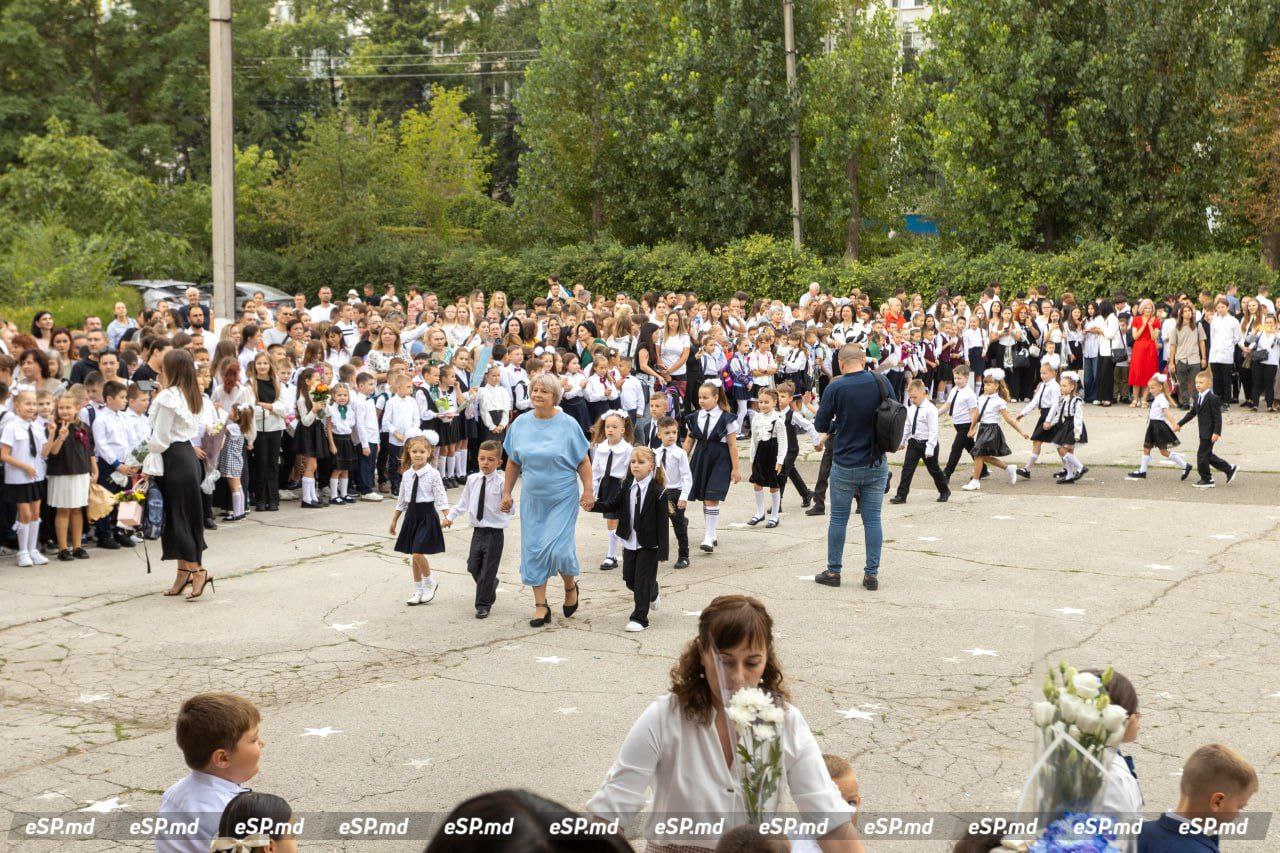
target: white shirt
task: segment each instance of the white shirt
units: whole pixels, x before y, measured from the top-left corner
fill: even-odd
[[[619,440],[615,445],[605,441],[592,447],[592,472],[594,492],[598,494],[600,484],[604,476],[611,475],[620,481],[626,478],[631,457],[632,445],[623,440]]]
[[[641,417],[644,413],[645,405],[643,386],[634,375],[630,375],[621,382],[619,394],[621,409],[637,418]]]
[[[403,445],[409,438],[420,434],[420,420],[418,403],[410,396],[395,395],[388,399],[384,407],[382,426],[389,436],[390,445],[398,447]]]
[[[1151,401],[1149,412],[1149,421],[1156,421],[1167,422],[1165,412],[1171,407],[1167,398],[1163,393],[1157,393]]]
[[[122,414],[128,430],[131,449],[146,442],[150,435],[150,424],[146,415],[137,413],[127,408]]]
[[[431,464],[426,464],[420,469],[410,468],[404,472],[396,506],[397,511],[403,512],[407,510],[411,502],[422,503],[434,503],[439,511],[444,512],[450,508],[442,480],[437,470]],[[417,486],[415,498],[415,485]]]
[[[936,450],[939,436],[938,423],[938,412],[936,406],[926,398],[920,406],[909,403],[907,409],[906,427],[902,441],[901,448],[905,448],[909,440],[917,440],[926,442],[925,456],[932,456]]]
[[[466,512],[470,527],[506,529],[515,513],[503,512],[500,507],[505,480],[504,472],[500,469],[496,469],[493,474],[487,476],[480,472],[470,474],[457,501],[449,510],[447,516],[451,521]],[[484,519],[478,521],[477,516],[479,510],[480,485],[482,478],[485,482]]]
[[[1235,347],[1242,342],[1242,331],[1239,321],[1233,316],[1229,314],[1221,316],[1215,314],[1210,321],[1208,359],[1209,363],[1228,364],[1234,364]]]
[[[338,305],[332,302],[327,305],[316,305],[307,310],[312,322],[314,323],[331,321],[331,316],[333,309]]]
[[[129,426],[122,413],[105,407],[98,415],[92,427],[95,455],[114,470],[116,464],[122,462],[131,451],[133,446]]]
[[[523,411],[531,408],[528,373],[520,365],[504,364],[500,369],[500,384],[510,392],[514,409]]]
[[[1107,768],[1106,780],[1098,813],[1112,815],[1125,820],[1133,820],[1140,817],[1144,803],[1138,781],[1130,771],[1122,755],[1118,750],[1113,752]],[[1136,849],[1136,840],[1131,838],[1125,848],[1131,850]]]
[[[687,501],[692,484],[692,478],[688,456],[681,447],[674,443],[669,446],[664,445],[654,449],[657,464],[664,468],[666,489],[679,491],[678,499]]]
[[[356,424],[353,432],[354,440],[359,444],[377,445],[379,441],[379,428],[377,407],[370,396],[357,392],[352,395],[352,399],[356,413]]]
[[[47,438],[44,425],[38,418],[33,421],[26,421],[18,417],[6,418],[3,428],[0,432],[0,443],[9,446],[12,456],[35,469],[36,473],[34,477],[12,465],[5,463],[4,470],[5,481],[12,484],[25,484],[36,483],[46,479],[47,460],[40,455]],[[30,440],[34,437],[34,448]]]
[[[1050,409],[1061,395],[1060,386],[1054,381],[1050,380],[1039,384],[1032,398],[1019,414],[1023,416],[1037,409]]]
[[[687,361],[678,368],[672,369],[673,365],[679,360],[682,353],[691,348],[691,342],[689,336],[685,334],[678,334],[673,336],[663,336],[659,357],[660,364],[665,369],[669,369],[672,377],[684,376],[686,372]]]
[[[626,497],[628,504],[631,521],[629,537],[619,541],[624,550],[634,551],[639,549],[636,527],[636,518],[638,514],[634,511],[637,505],[643,506],[646,495],[653,478],[651,474],[641,480],[634,482]]]
[[[156,841],[156,853],[207,853],[216,834],[222,813],[227,803],[245,789],[236,783],[192,769],[187,777],[170,786],[162,796],[159,815],[170,815],[173,821],[190,822],[195,816],[199,817],[199,829],[197,837],[164,838],[159,836]]]
[[[1001,419],[1001,414],[1007,407],[1006,401],[997,394],[984,394],[979,399],[977,407],[980,414],[980,424],[992,424],[999,423]]]
[[[163,476],[163,462],[160,455],[173,443],[196,441],[202,432],[201,415],[210,415],[214,406],[206,398],[202,399],[201,413],[193,413],[181,391],[174,386],[161,391],[153,400],[150,412],[151,434],[148,444],[149,454],[144,463],[144,473],[155,476]]]
[[[767,414],[756,412],[751,419],[750,458],[754,460],[758,444],[771,438],[777,438],[777,464],[781,465],[789,448],[789,442],[784,421],[784,414],[775,410]]]
[[[714,819],[713,815],[727,814],[726,828],[746,822],[745,806],[736,766],[731,769],[726,763],[715,727],[687,719],[674,695],[664,694],[651,703],[634,723],[604,781],[587,803],[587,811],[604,818],[641,811],[644,807],[646,789],[653,789],[653,798],[644,834],[652,839],[655,820],[670,814],[698,814],[700,819]],[[821,751],[800,711],[785,704],[785,720],[779,727],[784,780],[797,811],[816,821],[830,815],[833,830],[852,817],[853,808],[843,800],[825,768]],[[714,849],[716,840],[700,837],[679,842]],[[765,811],[776,811],[779,793],[766,803]]]
[[[587,402],[596,403],[608,400],[612,400],[618,398],[618,389],[608,382],[598,374],[593,373],[586,383],[583,395]]]
[[[971,410],[979,408],[977,397],[967,385],[963,387],[957,386],[951,389],[946,408],[954,424],[959,426],[972,424]]]
[[[491,430],[498,426],[504,426],[508,423],[510,416],[510,411],[513,405],[510,392],[501,385],[492,386],[484,385],[479,390],[477,407],[480,418],[487,428]],[[491,413],[499,411],[500,415],[495,422]]]
[[[352,435],[357,426],[357,414],[354,402],[348,401],[345,417],[341,412],[338,404],[335,403],[331,401],[327,406],[327,411],[331,432],[335,435]]]

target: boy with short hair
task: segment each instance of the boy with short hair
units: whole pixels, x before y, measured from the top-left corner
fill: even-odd
[[[188,776],[169,787],[162,797],[159,814],[175,822],[199,819],[199,829],[195,836],[172,837],[158,836],[156,843],[156,853],[204,853],[209,850],[224,808],[231,799],[244,790],[243,785],[257,774],[264,744],[259,735],[261,712],[248,700],[230,693],[212,692],[192,696],[181,706],[176,725],[176,739],[190,772]]]
[[[657,423],[659,445],[654,451],[657,465],[663,469],[671,525],[676,537],[678,547],[677,560],[674,565],[675,570],[689,567],[688,523],[685,513],[688,497],[692,484],[692,478],[688,455],[677,443],[678,433],[678,421],[665,415]]]
[[[666,395],[660,392],[654,392],[650,397],[647,405],[648,415],[636,422],[635,433],[635,445],[655,449],[661,444],[658,434],[660,421],[667,417],[668,401]]]
[[[356,377],[356,392],[353,396],[356,418],[356,428],[354,432],[358,438],[355,484],[356,491],[362,500],[373,502],[381,501],[383,496],[376,490],[375,477],[380,451],[379,409],[375,400],[376,378],[373,374],[362,372]]]
[[[127,386],[120,381],[110,380],[102,388],[104,405],[92,423],[94,451],[98,461],[98,483],[114,494],[123,491],[125,487],[113,480],[112,474],[117,473],[127,479],[138,472],[139,468],[128,463],[133,446],[132,433],[123,413],[127,406]],[[137,545],[136,541],[126,532],[116,528],[117,511],[113,510],[95,523],[97,547],[110,550]]]
[[[479,471],[468,476],[462,492],[440,524],[445,528],[451,527],[455,518],[465,512],[473,531],[467,561],[467,569],[476,583],[475,616],[478,620],[487,618],[496,600],[497,576],[503,550],[505,532],[513,513],[503,512],[500,507],[505,479],[504,471],[498,470],[502,459],[502,444],[491,439],[481,443],[477,455]]]
[[[1200,437],[1197,453],[1197,466],[1200,479],[1192,485],[1197,488],[1211,488],[1215,486],[1211,468],[1215,468],[1227,475],[1227,484],[1233,483],[1240,469],[1214,454],[1214,446],[1221,436],[1223,426],[1222,403],[1213,390],[1213,372],[1204,369],[1195,376],[1196,393],[1190,409],[1178,422],[1179,428],[1195,418],[1198,424]]]
[[[946,476],[938,464],[939,432],[937,407],[929,400],[925,384],[921,379],[913,379],[907,387],[908,405],[906,419],[906,426],[900,447],[906,451],[897,492],[889,502],[893,504],[902,504],[906,502],[916,469],[922,459],[939,493],[937,502],[947,502],[951,494]]]
[[[634,425],[643,417],[645,410],[644,389],[638,378],[633,375],[630,359],[620,358],[615,355],[613,359],[613,365],[619,376],[619,403],[620,407]]]
[[[1220,825],[1234,820],[1258,790],[1258,778],[1255,770],[1245,758],[1229,747],[1219,744],[1209,744],[1199,748],[1187,759],[1182,772],[1178,805],[1174,811],[1165,813],[1155,820],[1144,821],[1137,845],[1138,853],[1202,853],[1219,850],[1218,833],[1206,833],[1204,823],[1211,820]]]
[[[97,371],[92,371],[85,376],[83,383],[83,387],[88,401],[81,410],[79,417],[81,421],[91,428],[97,417],[104,407],[103,389],[104,379],[101,373]]]

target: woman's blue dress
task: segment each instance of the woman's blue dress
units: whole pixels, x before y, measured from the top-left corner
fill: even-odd
[[[579,508],[578,467],[587,455],[588,443],[577,421],[558,409],[553,417],[541,420],[531,411],[516,419],[509,428],[504,447],[509,458],[521,468],[520,480],[521,580],[524,585],[537,586],[544,584],[555,574],[574,576],[581,574],[576,550],[575,529]]]

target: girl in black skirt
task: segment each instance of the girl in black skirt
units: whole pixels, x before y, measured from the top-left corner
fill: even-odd
[[[983,393],[978,400],[979,417],[971,424],[969,436],[975,440],[971,453],[974,459],[972,479],[962,488],[967,491],[975,491],[981,488],[980,477],[984,463],[1008,472],[1011,484],[1017,484],[1017,468],[1002,461],[1000,457],[1008,455],[1012,452],[1004,438],[1000,423],[1002,418],[1016,431],[1025,438],[1030,438],[1022,429],[1018,420],[1008,409],[1009,390],[1005,383],[1005,372],[998,368],[990,368],[983,375]]]
[[[1026,468],[1017,468],[1018,475],[1029,479],[1031,475],[1030,470],[1035,465],[1044,443],[1051,443],[1054,430],[1046,425],[1046,421],[1060,395],[1057,373],[1050,364],[1042,363],[1040,367],[1040,382],[1028,403],[1019,414],[1019,421],[1033,411],[1038,413],[1036,423],[1031,433],[1032,449]]]
[[[754,487],[756,507],[756,514],[746,523],[751,526],[759,524],[765,517],[765,489],[770,493],[771,509],[766,527],[773,528],[778,527],[781,498],[780,488],[785,480],[783,473],[783,463],[789,449],[789,445],[784,413],[779,411],[779,395],[775,389],[762,389],[758,397],[758,410],[751,423],[751,453],[752,467],[749,481]]]
[[[41,505],[41,489],[46,480],[47,434],[46,426],[36,420],[36,395],[28,390],[15,395],[13,402],[14,417],[7,420],[0,434],[0,459],[4,464],[3,499],[17,506],[18,566],[46,565],[48,561],[38,549]]]
[[[1071,484],[1079,480],[1088,470],[1074,454],[1076,445],[1088,442],[1081,407],[1083,401],[1079,393],[1080,379],[1074,372],[1063,372],[1060,382],[1061,396],[1045,424],[1053,427],[1052,442],[1057,445],[1059,454],[1063,461],[1064,470],[1054,475],[1059,485]]]
[[[619,541],[617,536],[618,516],[615,512],[604,510],[603,506],[615,498],[628,471],[634,439],[634,432],[630,420],[619,412],[609,412],[594,424],[590,437],[591,445],[591,460],[594,494],[602,501],[601,505],[608,531],[608,542],[606,558],[600,564],[600,570],[610,570],[618,567],[617,552]]]
[[[735,422],[722,386],[706,381],[698,389],[698,408],[684,417],[687,433],[683,448],[690,457],[692,484],[687,501],[703,501],[705,531],[701,549],[705,552],[712,553],[716,544],[720,502],[726,499],[730,484],[740,482]]]
[[[1143,442],[1143,450],[1139,468],[1127,475],[1128,479],[1146,479],[1153,447],[1158,448],[1163,456],[1182,469],[1182,480],[1187,479],[1193,469],[1192,464],[1172,448],[1179,446],[1180,442],[1176,435],[1178,424],[1169,422],[1166,417],[1166,413],[1171,407],[1168,396],[1171,391],[1167,384],[1168,375],[1156,373],[1147,385],[1150,401],[1149,416]]]
[[[326,409],[328,401],[327,387],[322,374],[312,368],[306,368],[299,374],[297,384],[298,392],[296,406],[298,418],[294,436],[296,455],[301,468],[301,508],[312,509],[324,507],[318,492],[315,478],[319,460],[331,459],[335,450],[328,428]]]
[[[406,441],[401,459],[402,477],[398,499],[388,531],[394,535],[401,515],[405,515],[405,523],[395,540],[394,551],[410,555],[414,582],[414,592],[406,603],[413,606],[430,602],[435,596],[438,584],[432,576],[426,555],[445,552],[445,546],[440,516],[450,508],[442,479],[431,463],[435,450],[424,436],[415,436]]]
[[[356,498],[348,494],[350,474],[358,462],[352,434],[356,426],[356,407],[351,403],[349,386],[343,384],[334,386],[330,403],[326,408],[334,450],[330,480],[330,503],[340,505],[356,503]]]

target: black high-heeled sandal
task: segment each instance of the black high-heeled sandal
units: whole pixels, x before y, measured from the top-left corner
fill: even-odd
[[[201,597],[206,587],[212,590],[217,591],[214,587],[214,578],[208,574],[206,570],[201,569],[190,573],[193,574],[205,573],[205,582],[197,588],[192,580],[193,589],[191,593],[186,596],[186,601],[191,601]]]
[[[571,592],[575,594],[575,602],[573,605],[563,604],[563,612],[566,617],[571,617],[578,609],[580,602],[579,584],[576,581],[571,589],[566,589],[566,595]]]
[[[191,570],[183,569],[178,569],[179,572],[185,573],[187,577],[177,589],[164,592],[164,596],[175,596],[180,595],[185,588],[193,583],[191,576],[195,573]]]
[[[542,618],[534,618],[529,621],[530,627],[542,627],[550,623],[552,616],[552,611],[548,603],[536,603],[535,610],[539,608],[545,608],[548,614]]]

